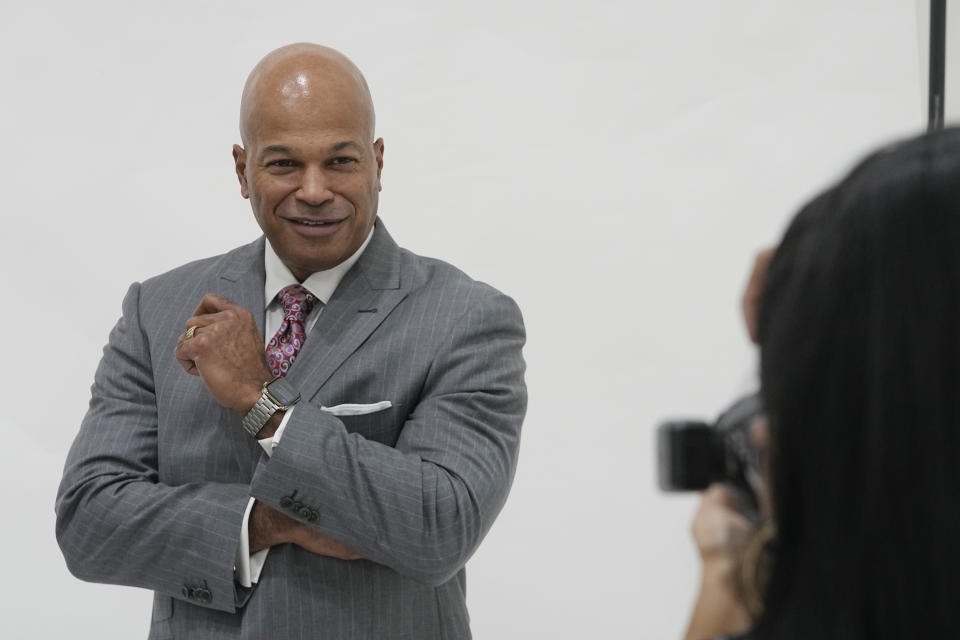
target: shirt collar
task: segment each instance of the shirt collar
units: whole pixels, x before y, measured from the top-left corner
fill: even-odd
[[[363,243],[348,259],[329,269],[312,273],[300,284],[324,304],[328,303],[330,299],[343,277],[358,260],[370,242],[374,231],[372,229]],[[276,253],[268,238],[265,243],[264,257],[265,273],[265,308],[270,306],[279,291],[287,286],[299,283]]]

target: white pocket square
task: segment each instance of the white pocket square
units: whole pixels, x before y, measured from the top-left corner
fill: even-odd
[[[369,414],[381,411],[392,407],[392,401],[381,401],[376,403],[364,404],[341,404],[329,407],[321,406],[321,410],[336,416],[352,416]]]

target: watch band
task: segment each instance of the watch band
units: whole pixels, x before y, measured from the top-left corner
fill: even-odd
[[[281,404],[276,402],[273,396],[269,392],[267,387],[281,379],[275,378],[271,380],[263,383],[260,397],[256,403],[241,420],[241,424],[245,431],[254,438],[260,430],[270,419],[277,411],[285,411],[292,407],[299,399],[299,395],[288,404]]]

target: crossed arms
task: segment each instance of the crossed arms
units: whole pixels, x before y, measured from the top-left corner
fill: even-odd
[[[476,548],[504,502],[515,468],[520,426],[526,405],[521,348],[525,337],[519,312],[510,298],[484,288],[454,321],[432,331],[428,362],[420,363],[420,352],[409,354],[411,371],[422,371],[400,387],[393,378],[383,383],[405,397],[403,423],[393,447],[347,431],[342,421],[305,400],[297,406],[273,455],[246,471],[231,458],[228,443],[244,436],[236,419],[223,405],[208,402],[198,417],[194,396],[185,393],[190,381],[172,356],[181,327],[160,329],[145,312],[144,285],[133,285],[124,300],[123,316],[114,329],[95,377],[90,407],[68,457],[57,501],[57,537],[71,571],[81,579],[144,587],[182,599],[186,584],[203,583],[211,597],[200,605],[232,612],[251,595],[233,583],[233,563],[245,507],[252,495],[271,518],[284,511],[281,502],[294,491],[320,514],[312,523],[291,512],[277,531],[251,518],[251,544],[295,543],[310,549],[311,542],[341,545],[331,555],[347,550],[414,580],[438,586],[456,574]],[[220,433],[197,426],[213,418]],[[383,336],[392,330],[389,318],[376,332]]]

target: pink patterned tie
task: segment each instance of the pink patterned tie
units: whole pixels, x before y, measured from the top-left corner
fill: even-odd
[[[318,301],[316,297],[298,283],[286,287],[278,293],[276,299],[283,305],[284,313],[284,319],[277,332],[266,347],[266,358],[272,373],[275,377],[285,376],[296,358],[306,339],[305,321],[310,312]]]

